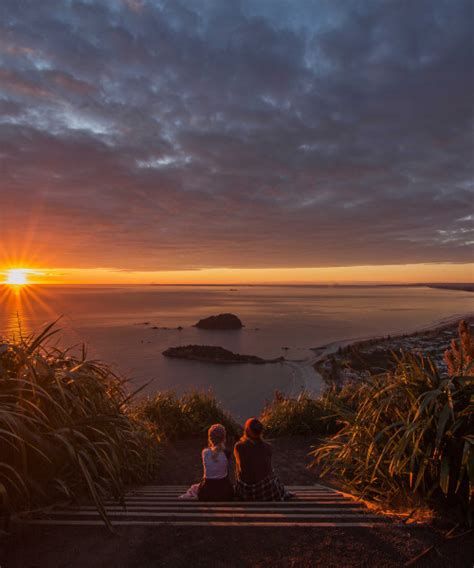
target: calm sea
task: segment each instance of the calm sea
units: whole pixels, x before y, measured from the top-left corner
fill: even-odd
[[[292,366],[281,364],[260,366],[244,365],[217,366],[210,364],[167,359],[161,354],[166,347],[190,343],[222,346],[238,353],[274,357],[281,355],[294,360],[306,360],[311,354],[310,348],[341,340],[413,331],[452,317],[474,312],[474,293],[416,287],[289,287],[239,286],[235,287],[111,286],[34,286],[14,294],[3,294],[0,317],[0,333],[5,334],[18,333],[18,313],[24,333],[40,329],[44,323],[62,316],[59,326],[63,329],[63,342],[71,344],[87,343],[90,357],[97,357],[112,363],[120,373],[132,379],[132,384],[138,386],[150,381],[146,392],[165,389],[172,389],[181,392],[194,388],[213,391],[224,406],[239,418],[258,413],[276,389],[294,394],[302,388],[301,379]],[[191,327],[200,318],[223,312],[232,312],[239,316],[246,327],[240,331],[212,332]],[[169,329],[152,329],[153,326]]]

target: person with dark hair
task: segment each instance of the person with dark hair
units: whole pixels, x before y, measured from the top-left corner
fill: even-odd
[[[272,446],[262,439],[263,425],[257,418],[251,418],[246,421],[242,438],[235,444],[234,453],[236,464],[236,476],[235,494],[238,499],[252,501],[280,501],[290,499],[293,495],[286,491],[284,485],[273,472],[272,463]]]

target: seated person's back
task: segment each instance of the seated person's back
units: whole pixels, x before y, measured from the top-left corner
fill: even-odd
[[[213,424],[208,431],[208,447],[202,451],[203,477],[200,483],[193,484],[186,493],[180,496],[180,499],[198,499],[201,501],[229,501],[233,499],[234,493],[233,488],[228,475],[229,461],[231,454],[225,447],[226,441],[226,432],[225,427],[221,424]]]
[[[221,479],[227,477],[228,473],[228,461],[232,455],[227,450],[223,450],[217,454],[209,447],[202,450],[203,475],[205,479]]]
[[[272,463],[272,447],[262,439],[263,425],[257,418],[251,418],[246,421],[244,429],[244,435],[234,448],[234,452],[236,463],[236,476],[235,494],[238,499],[244,501],[281,501],[293,496],[287,492],[283,484],[273,472]]]
[[[251,484],[256,483],[268,477],[272,474],[272,446],[260,439],[242,438],[235,446],[234,452],[236,463],[236,469],[237,477],[245,483]]]

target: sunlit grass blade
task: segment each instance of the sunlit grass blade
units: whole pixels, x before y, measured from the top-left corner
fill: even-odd
[[[0,354],[0,484],[14,511],[37,506],[65,498],[81,501],[90,496],[110,528],[101,499],[110,494],[121,498],[127,484],[145,481],[152,475],[156,466],[160,439],[155,426],[144,421],[130,406],[131,396],[125,389],[125,383],[106,365],[98,361],[87,360],[84,347],[75,357],[73,350],[50,344],[57,331],[54,322],[44,328],[40,334],[17,340],[2,340]]]

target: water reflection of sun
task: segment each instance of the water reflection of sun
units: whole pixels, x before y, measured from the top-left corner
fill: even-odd
[[[28,282],[28,272],[20,269],[11,269],[5,272],[6,277],[2,286],[0,286],[0,336],[25,338],[32,333],[37,325],[38,314],[51,320],[58,318],[48,303],[47,292]]]

